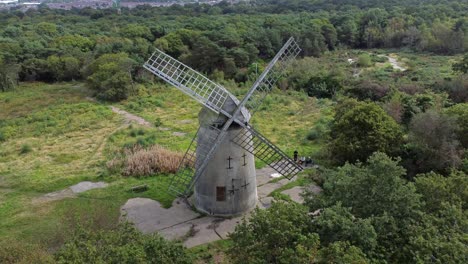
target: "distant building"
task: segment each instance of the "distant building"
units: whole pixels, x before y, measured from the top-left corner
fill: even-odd
[[[18,4],[18,0],[0,0],[0,5],[7,5]]]

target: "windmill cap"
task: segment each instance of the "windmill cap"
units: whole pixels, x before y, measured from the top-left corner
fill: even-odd
[[[199,119],[200,125],[206,126],[216,124],[220,125],[225,123],[228,119],[228,117],[221,113],[217,113],[205,107],[200,111],[199,115]],[[240,101],[232,95],[229,96],[224,103],[222,107],[223,110],[228,113],[233,114],[237,107],[240,103]],[[251,116],[249,111],[243,106],[240,112],[236,119],[243,123],[249,122]]]

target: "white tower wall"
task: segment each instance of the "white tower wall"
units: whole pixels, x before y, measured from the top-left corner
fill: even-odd
[[[231,141],[243,128],[239,126],[233,126],[228,131],[226,136],[217,149],[214,156],[209,162],[204,172],[196,183],[194,190],[194,202],[196,209],[209,215],[224,216],[232,216],[241,214],[250,210],[255,207],[257,200],[256,174],[255,169],[254,156],[238,146]],[[198,142],[206,142],[211,129],[206,126],[202,125],[199,134]],[[209,145],[213,142],[207,142]]]

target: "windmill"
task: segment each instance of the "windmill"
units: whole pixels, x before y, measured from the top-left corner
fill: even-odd
[[[280,50],[248,91],[244,98],[239,100],[222,86],[215,83],[196,71],[157,49],[144,65],[147,70],[196,100],[204,106],[199,114],[199,128],[184,156],[177,173],[172,177],[168,190],[180,196],[188,197],[193,192],[195,206],[198,210],[211,215],[226,216],[238,215],[249,210],[257,204],[257,192],[254,157],[260,159],[286,178],[291,179],[303,169],[264,136],[254,129],[249,122],[252,115],[281,76],[287,66],[299,53],[300,49],[295,40],[291,37]]]

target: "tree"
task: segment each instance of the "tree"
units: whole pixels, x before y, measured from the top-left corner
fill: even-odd
[[[468,148],[468,136],[467,138],[468,132],[468,103],[460,103],[462,104],[457,104],[451,107],[446,110],[446,114],[450,117],[454,119],[457,125],[455,133],[456,133],[457,137],[461,144],[464,148]]]
[[[335,171],[329,171],[323,187],[323,195],[320,195],[316,201],[310,196],[307,200],[312,210],[314,210],[339,203],[344,207],[351,208],[351,212],[355,217],[365,218],[387,214],[396,217],[406,217],[420,207],[419,198],[412,183],[407,182],[401,177],[406,174],[404,168],[398,165],[399,159],[392,159],[385,154],[377,152],[370,156],[367,162],[367,166],[361,163],[355,164],[346,164]]]
[[[422,198],[425,203],[425,212],[432,213],[436,213],[444,209],[444,204],[449,203],[457,205],[460,204],[464,210],[468,208],[468,178],[466,174],[462,172],[453,172],[447,177],[431,172],[432,173],[418,175],[415,180],[415,185],[417,189],[418,193],[422,194]]]
[[[129,224],[120,224],[116,230],[102,231],[94,232],[80,229],[71,240],[66,242],[64,246],[54,255],[58,263],[182,263],[192,263],[191,259],[182,246],[176,243],[167,241],[158,235],[144,235]]]
[[[457,72],[464,73],[468,73],[468,53],[465,53],[465,54],[462,60],[453,64],[452,69]]]
[[[330,230],[337,230],[339,234],[346,234],[348,238],[351,229],[361,233],[350,239],[350,243],[357,247],[358,243],[363,246],[362,250],[370,257],[395,263],[410,263],[414,256],[408,245],[410,237],[409,231],[413,229],[413,225],[418,218],[421,206],[421,199],[413,183],[409,182],[402,178],[405,173],[405,169],[398,164],[400,159],[392,159],[383,153],[374,153],[367,161],[367,165],[360,163],[355,165],[347,164],[333,171],[325,171],[326,175],[322,193],[317,195],[310,192],[305,194],[305,200],[311,211],[327,208],[335,208],[334,211],[341,206],[349,209],[350,217],[346,211],[342,211],[341,217],[334,217],[330,219],[343,219],[339,221],[327,221]],[[344,219],[356,221],[348,229]],[[372,238],[372,230],[368,224],[370,223],[377,236],[374,240]],[[378,241],[374,249],[372,249],[372,241]],[[356,226],[358,222],[362,221],[360,225]],[[357,226],[362,226],[361,231]]]
[[[66,35],[56,38],[54,42],[57,47],[58,48],[65,51],[69,51],[69,49],[78,49],[78,50],[83,52],[87,52],[93,49],[94,45],[93,41],[86,37],[76,34],[72,35],[68,34],[70,35]]]
[[[5,65],[1,59],[1,56],[0,58],[0,92],[5,92],[11,90],[12,90],[16,87],[18,80],[19,76],[18,75],[19,69],[18,65],[12,64],[14,65]]]
[[[85,72],[90,75],[87,79],[89,87],[95,91],[97,97],[104,100],[116,101],[126,99],[133,89],[133,82],[131,73],[136,64],[136,62],[129,58],[127,54],[123,53],[116,54],[105,54],[95,60],[92,64],[88,66]]]
[[[441,173],[448,173],[451,169],[456,168],[461,164],[461,156],[462,152],[459,141],[457,139],[456,132],[458,128],[456,123],[453,119],[434,110],[431,110],[415,115],[412,120],[409,127],[409,146],[416,153],[415,162],[415,172],[428,172],[432,170]]]
[[[199,70],[203,72],[210,73],[216,68],[223,65],[224,50],[206,37],[199,37],[194,41],[193,48],[190,55],[185,60],[188,64]]]
[[[318,235],[310,232],[310,218],[308,217],[306,208],[298,204],[294,203],[275,202],[268,210],[255,209],[249,221],[244,219],[230,236],[233,242],[232,246],[228,252],[234,263],[309,263],[314,259],[319,243]]]
[[[75,58],[70,56],[60,57],[53,55],[47,58],[47,62],[51,73],[56,81],[68,81],[74,79],[80,78],[80,61]]]
[[[319,255],[317,263],[322,264],[331,264],[329,263],[338,264],[365,264],[369,262],[365,255],[360,248],[353,246],[348,242],[339,241],[329,245],[328,247],[324,248],[319,251]]]
[[[313,230],[319,234],[321,243],[324,247],[332,243],[342,241],[346,241],[366,252],[372,251],[375,247],[377,243],[377,235],[371,223],[370,219],[362,219],[353,216],[350,211],[352,209],[342,207],[341,203],[338,203],[330,207],[323,209],[318,216],[313,219]]]
[[[332,159],[342,165],[345,161],[354,162],[358,160],[365,161],[373,152],[378,151],[393,154],[399,150],[399,146],[402,141],[402,132],[399,126],[391,117],[387,115],[383,109],[374,103],[368,103],[360,102],[348,103],[347,101],[340,103],[346,107],[338,105],[336,111],[335,119],[331,128],[331,140],[329,147]],[[353,105],[348,108],[349,104]]]
[[[153,36],[149,28],[143,25],[133,24],[129,24],[121,29],[121,35],[123,36],[131,39],[136,38],[143,38],[148,40],[151,41],[153,40]]]
[[[333,97],[336,93],[338,91],[342,88],[342,79],[337,75],[332,73],[324,76],[314,76],[310,78],[306,85],[306,91],[309,96],[314,96],[320,98],[329,98]]]

